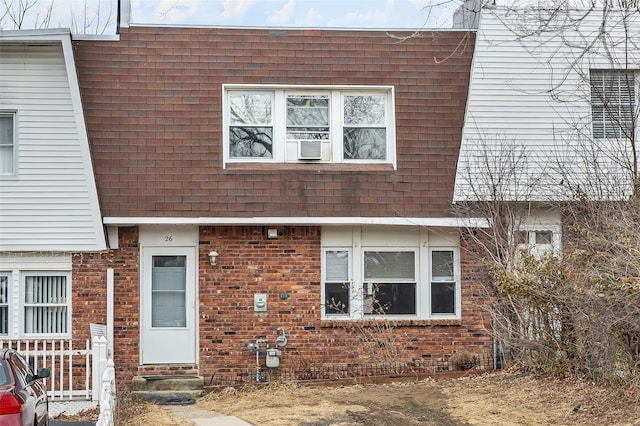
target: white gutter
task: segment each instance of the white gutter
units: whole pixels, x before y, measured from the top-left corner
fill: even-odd
[[[382,225],[405,226],[452,227],[478,227],[483,228],[488,227],[488,220],[481,218],[415,218],[365,217],[197,217],[193,218],[185,217],[105,217],[103,220],[105,225],[127,226],[134,225],[309,225],[313,226],[328,225]]]

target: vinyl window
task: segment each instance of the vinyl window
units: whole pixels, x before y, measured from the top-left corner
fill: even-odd
[[[366,247],[323,247],[322,268],[322,289],[323,318],[328,319],[361,319],[381,317],[415,319],[460,318],[460,301],[459,256],[458,249],[453,247]]]
[[[7,336],[9,333],[9,318],[10,282],[10,274],[6,273],[0,272],[0,336]]]
[[[12,112],[4,112],[0,111],[0,176],[10,176],[15,174],[16,152],[16,114]]]
[[[636,72],[627,70],[591,70],[590,74],[591,86],[591,101],[593,134],[594,138],[631,138],[633,130],[633,118],[636,102],[637,91]]]
[[[378,163],[395,165],[395,135],[393,87],[352,87],[348,86],[334,87],[282,87],[225,85],[224,90],[224,141],[225,163],[250,162],[277,163]]]
[[[69,274],[24,273],[22,280],[23,287],[22,296],[22,332],[29,335],[69,335],[70,313],[70,279]]]

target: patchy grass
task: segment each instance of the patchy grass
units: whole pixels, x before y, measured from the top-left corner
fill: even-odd
[[[343,426],[368,425],[401,426],[424,425],[452,426],[471,425],[503,426],[512,425],[591,425],[640,426],[640,406],[637,392],[630,389],[615,389],[598,386],[589,382],[572,379],[561,380],[511,372],[496,372],[480,375],[470,375],[457,378],[442,378],[371,385],[327,386],[308,386],[286,383],[275,383],[262,388],[250,387],[239,390],[231,388],[205,396],[198,401],[197,408],[239,417],[257,426],[311,426],[332,425]],[[127,395],[119,394],[115,425],[140,426],[146,425],[163,426],[185,426],[194,424],[162,407],[143,402],[132,401]]]

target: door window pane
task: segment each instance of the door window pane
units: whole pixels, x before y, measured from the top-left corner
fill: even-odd
[[[152,256],[152,287],[151,291],[152,305],[152,327],[186,327],[186,256]]]

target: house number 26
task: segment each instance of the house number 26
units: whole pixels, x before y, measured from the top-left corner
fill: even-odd
[[[164,239],[165,242],[172,242],[173,240],[173,236],[169,235],[167,236],[165,236]]]

